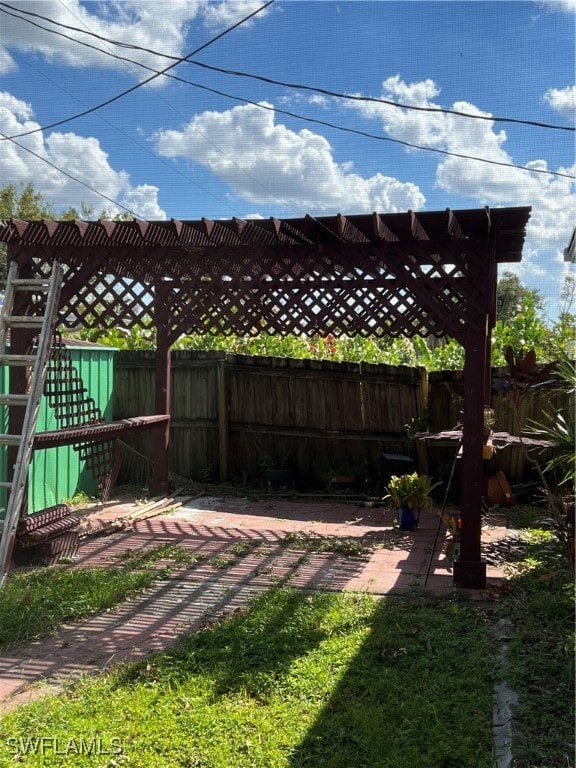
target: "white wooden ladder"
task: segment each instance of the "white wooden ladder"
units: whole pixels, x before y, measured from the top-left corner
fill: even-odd
[[[10,473],[7,460],[5,477],[0,478],[0,487],[6,491],[6,504],[1,528],[0,549],[0,589],[4,586],[9,569],[18,523],[26,489],[29,467],[32,458],[34,437],[47,368],[49,363],[51,345],[58,311],[63,272],[61,264],[54,262],[50,277],[38,279],[18,278],[18,263],[12,262],[8,274],[3,304],[0,314],[0,364],[1,368],[24,367],[30,369],[27,393],[10,394],[9,375],[5,394],[0,394],[0,406],[6,406],[9,414],[11,408],[25,408],[21,434],[0,434],[0,446],[18,446],[17,458],[13,468],[12,480],[7,480]],[[37,343],[31,354],[23,355],[6,353],[8,330],[17,328],[38,329],[39,334]],[[29,315],[13,315],[15,296],[21,292],[28,292],[37,301],[39,296],[43,299],[38,302],[38,311]]]

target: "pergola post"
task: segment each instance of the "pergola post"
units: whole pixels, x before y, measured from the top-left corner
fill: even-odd
[[[472,334],[463,339],[465,354],[464,379],[464,401],[465,405],[463,418],[462,477],[466,479],[463,484],[461,496],[462,510],[462,522],[460,556],[454,565],[453,577],[455,585],[467,588],[484,588],[486,584],[486,564],[481,559],[481,517],[484,488],[483,441],[483,409],[485,394],[487,351],[486,338],[484,334]]]

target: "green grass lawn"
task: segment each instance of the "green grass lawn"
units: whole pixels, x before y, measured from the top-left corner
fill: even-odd
[[[575,602],[574,575],[568,566],[562,549],[551,532],[541,529],[536,521],[542,517],[542,510],[537,508],[520,508],[510,511],[512,525],[518,525],[526,550],[524,557],[510,568],[511,593],[498,605],[498,615],[510,618],[514,626],[506,675],[509,682],[519,695],[520,756],[528,768],[573,768],[576,764],[574,748],[575,734],[575,661],[576,655],[574,606]]]
[[[30,735],[54,740],[26,755],[20,752],[18,765],[37,766],[124,765],[155,768],[194,766],[210,768],[285,767],[487,768],[491,765],[491,688],[493,671],[489,622],[472,607],[447,601],[435,602],[411,598],[404,601],[376,599],[364,594],[306,593],[279,587],[263,595],[247,611],[185,638],[174,650],[150,658],[146,662],[120,666],[115,671],[73,686],[64,695],[36,702],[4,717],[0,727],[0,765],[9,764],[20,741]],[[122,750],[118,756],[77,754],[80,743],[95,736],[107,751]],[[72,754],[64,754],[67,745],[72,745]]]
[[[518,512],[513,523],[524,540],[500,599],[481,603],[422,599],[413,594],[405,598],[377,599],[366,594],[302,592],[281,585],[262,595],[245,610],[183,638],[174,649],[69,685],[60,696],[48,696],[8,714],[0,722],[0,768],[9,766],[191,768],[493,768],[491,723],[493,683],[505,678],[518,692],[522,766],[528,768],[573,768],[574,712],[574,579],[553,536],[533,523],[539,513]],[[174,563],[193,566],[197,558],[170,544],[147,553],[127,553],[115,569],[85,572],[81,569],[52,569],[12,576],[0,596],[0,615],[11,617],[3,634],[5,646],[19,637],[39,636],[54,630],[59,623],[103,610],[141,589]],[[491,628],[502,617],[511,618],[514,628],[507,667],[498,667]],[[246,544],[231,554],[242,557],[251,549]]]

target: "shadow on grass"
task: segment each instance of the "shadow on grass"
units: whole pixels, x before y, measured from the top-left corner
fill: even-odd
[[[498,604],[499,614],[512,622],[513,630],[505,674],[508,682],[515,690],[519,698],[518,717],[518,754],[528,766],[574,766],[575,680],[575,637],[574,633],[575,611],[574,575],[559,543],[548,534],[547,538],[534,538],[524,542],[528,559],[516,566],[515,573],[508,582],[508,595]]]
[[[230,751],[227,765],[279,765],[295,768],[490,768],[491,666],[486,660],[489,646],[489,630],[471,608],[448,601],[427,601],[414,597],[404,602],[378,600],[364,594],[335,595],[326,593],[308,594],[281,587],[258,599],[249,610],[182,640],[173,650],[114,673],[114,689],[136,689],[141,685],[182,691],[194,677],[201,679],[211,703],[241,700],[243,708],[255,703],[261,713],[268,707],[285,754],[281,763],[266,763],[266,744],[261,744],[262,756],[246,764],[237,758],[234,745],[218,748]],[[199,752],[191,764],[212,765],[210,754]],[[229,735],[219,737],[235,740],[232,715]]]
[[[116,685],[134,684],[152,679],[172,683],[184,682],[193,674],[207,674],[210,678],[213,695],[222,696],[233,690],[245,689],[251,696],[265,698],[269,685],[288,672],[294,660],[307,654],[311,648],[319,646],[326,637],[326,631],[318,621],[318,611],[312,615],[306,609],[306,596],[301,592],[281,587],[271,590],[274,600],[267,595],[256,599],[251,608],[238,608],[234,615],[223,621],[217,619],[198,632],[183,637],[172,650],[155,656],[153,663],[131,665],[116,676]],[[325,595],[326,602],[330,604],[330,597]]]
[[[322,709],[291,757],[289,768],[485,768],[492,767],[490,723],[491,714],[489,665],[485,665],[488,642],[486,632],[468,608],[447,602],[427,602],[414,598],[406,603],[381,602],[372,616],[368,634],[351,659]]]

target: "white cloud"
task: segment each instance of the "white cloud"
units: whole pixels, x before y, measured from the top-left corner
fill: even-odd
[[[16,63],[9,53],[7,49],[3,47],[0,47],[0,74],[4,75],[17,70],[17,66]]]
[[[564,117],[572,122],[576,122],[576,85],[562,89],[552,88],[547,91],[545,95],[545,99],[552,108]]]
[[[158,153],[166,157],[182,157],[203,165],[230,185],[239,196],[250,202],[281,205],[293,211],[348,212],[375,210],[392,212],[424,207],[425,198],[416,185],[378,174],[366,179],[353,171],[349,163],[338,164],[334,159],[331,146],[325,138],[306,129],[296,132],[275,121],[275,114],[271,105],[263,102],[261,107],[253,105],[239,106],[224,112],[209,111],[195,116],[182,131],[166,130],[156,133]]]
[[[142,184],[135,187],[129,187],[125,192],[123,198],[123,203],[131,210],[137,213],[139,218],[144,219],[157,220],[166,218],[165,212],[160,207],[157,199],[158,191],[158,187],[147,184]]]
[[[54,0],[17,0],[11,4],[24,12],[37,13],[56,22],[94,33],[107,38],[176,56],[186,55],[189,51],[185,50],[187,32],[193,22],[203,24],[213,30],[217,30],[239,20],[262,4],[254,0],[238,0],[234,2],[207,2],[203,0],[172,0],[168,3],[160,3],[156,0],[125,0],[121,2],[82,3],[78,0],[69,0],[65,3]],[[163,69],[171,64],[172,60],[142,51],[127,50],[72,30],[56,27],[40,19],[30,19],[52,31],[47,31],[6,14],[2,14],[2,43],[4,48],[39,53],[49,61],[63,61],[67,66],[116,68],[122,65],[114,58],[62,37],[61,33],[104,50],[130,58],[155,69]],[[144,79],[152,73],[134,65],[124,64],[138,79]],[[4,72],[14,69],[15,63],[6,52],[0,65],[5,64]]]
[[[576,0],[537,0],[538,5],[545,7],[551,10],[555,10],[561,12],[574,13],[576,10]]]
[[[4,180],[18,185],[33,182],[35,189],[58,208],[63,209],[73,206],[77,208],[83,203],[93,208],[97,215],[104,207],[114,214],[122,210],[99,195],[61,173],[59,168],[110,198],[126,206],[143,218],[166,218],[157,201],[158,188],[148,185],[132,186],[128,173],[113,169],[106,154],[97,138],[80,136],[76,134],[53,132],[47,137],[40,131],[28,136],[24,136],[16,141],[0,141],[0,162]],[[0,93],[0,132],[9,136],[38,128],[30,105],[6,93]]]
[[[478,162],[460,157],[446,156],[439,159],[436,171],[436,185],[449,193],[467,196],[481,204],[496,207],[532,206],[522,265],[524,275],[552,280],[562,269],[551,269],[550,261],[559,262],[573,230],[576,205],[576,184],[574,180],[543,173],[532,173],[516,168]],[[347,105],[369,119],[378,120],[389,137],[427,147],[483,158],[512,166],[514,161],[505,148],[507,138],[504,130],[496,130],[493,120],[473,120],[443,113],[413,111],[378,103],[350,101]],[[396,75],[383,83],[382,98],[417,106],[440,107],[433,101],[440,91],[431,80],[407,85]],[[553,170],[576,176],[576,165],[571,168],[549,169],[545,160],[537,158],[522,164],[539,171]],[[455,102],[449,109],[491,117],[471,103]],[[565,103],[574,96],[573,91],[557,96],[557,103]]]
[[[208,3],[204,11],[205,24],[210,29],[215,30],[223,28],[227,28],[238,22],[264,5],[264,0],[222,0],[222,2],[216,2]],[[269,9],[265,9],[254,18],[262,18],[269,13]],[[253,23],[251,19],[247,24]]]
[[[332,99],[321,94],[305,94],[293,91],[278,98],[278,103],[284,106],[290,106],[303,104],[312,106],[323,109],[331,107]]]

